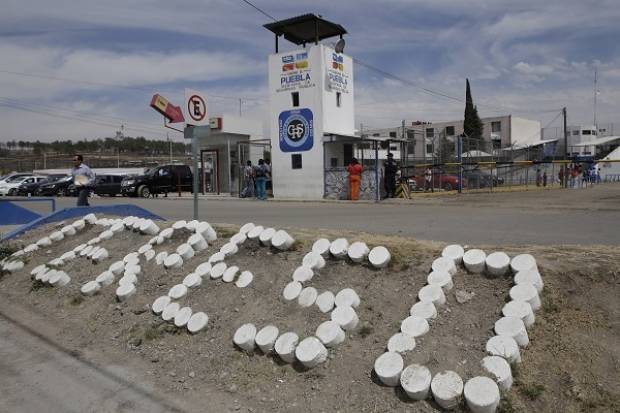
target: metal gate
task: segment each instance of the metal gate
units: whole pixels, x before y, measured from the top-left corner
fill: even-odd
[[[248,161],[251,161],[252,166],[257,166],[259,158],[268,161],[269,161],[270,167],[274,167],[271,163],[271,141],[268,139],[264,139],[260,140],[256,140],[237,143],[237,155],[232,161],[232,166],[231,170],[236,171],[237,178],[237,196],[241,197],[242,195],[244,184],[244,169]],[[267,196],[273,196],[272,184],[271,177],[270,177],[267,183]]]

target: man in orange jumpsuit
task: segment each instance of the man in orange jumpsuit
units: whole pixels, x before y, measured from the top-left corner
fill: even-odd
[[[359,194],[360,183],[361,181],[362,167],[356,158],[352,158],[351,163],[349,164],[347,169],[349,173],[349,192],[351,200],[358,200]]]

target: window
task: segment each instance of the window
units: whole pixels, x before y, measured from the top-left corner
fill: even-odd
[[[415,138],[415,131],[413,130],[407,130],[407,138],[410,140],[414,140]]]
[[[395,131],[393,132],[389,132],[389,137],[396,138],[397,136],[396,132]]]
[[[336,105],[337,107],[341,107],[341,92],[336,92]]]
[[[591,135],[591,131],[589,130],[583,130],[582,133],[582,135]]]
[[[499,121],[494,121],[496,122],[491,122],[491,132],[501,132],[501,122]]]
[[[434,128],[426,128],[426,137],[429,138],[433,138],[434,136]]]
[[[411,141],[407,143],[407,150],[408,154],[412,155],[415,154],[415,141]]]
[[[492,139],[492,143],[493,149],[501,149],[501,139]]]
[[[300,154],[293,154],[291,155],[292,165],[292,169],[302,169],[302,155]]]
[[[299,107],[299,92],[292,92],[292,106],[295,107]]]
[[[380,133],[373,133],[372,136],[375,137],[380,137]]]
[[[399,147],[398,149],[398,145],[390,145],[390,151],[398,151]]]
[[[428,154],[432,154],[433,152],[433,145],[431,144],[426,144],[426,153]]]
[[[574,130],[573,132],[572,130],[572,135],[575,136],[579,135],[580,131],[578,130]]]
[[[445,128],[446,132],[446,136],[454,136],[455,134],[455,127],[453,126],[448,126]]]
[[[597,131],[596,130],[592,130],[592,135],[596,136],[597,135]]]
[[[330,158],[330,163],[331,167],[337,167],[338,165],[338,158],[336,157],[332,157],[334,158]]]

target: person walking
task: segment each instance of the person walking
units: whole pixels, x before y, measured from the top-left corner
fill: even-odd
[[[424,191],[426,192],[430,189],[432,193],[434,190],[432,183],[432,169],[428,166],[427,166],[424,172],[424,180],[425,178],[424,187]]]
[[[559,172],[558,173],[558,177],[560,184],[561,187],[565,186],[564,185],[564,171],[565,167],[566,166],[562,165]]]
[[[257,199],[262,200],[266,200],[266,191],[267,169],[263,159],[259,159],[257,167],[255,169],[254,174],[256,182],[256,195]]]
[[[349,199],[354,201],[359,199],[359,190],[361,181],[361,177],[363,168],[354,156],[347,168],[349,175]]]
[[[393,158],[393,154],[388,152],[387,156],[387,160],[384,166],[384,185],[386,193],[386,198],[390,198],[394,197],[395,189],[395,185],[396,173],[398,168]]]
[[[95,175],[89,167],[83,163],[83,156],[79,154],[73,157],[74,166],[70,172],[71,175],[78,194],[77,206],[90,206],[88,202],[88,197],[95,181]]]
[[[250,197],[254,197],[254,169],[251,160],[248,160],[245,167],[243,171],[244,175],[243,188],[241,193],[241,197],[245,198]]]
[[[269,159],[265,159],[266,174],[266,197],[269,192],[273,195],[272,181],[272,171],[271,162]]]

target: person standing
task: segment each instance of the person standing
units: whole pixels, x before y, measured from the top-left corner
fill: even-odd
[[[248,197],[254,197],[254,169],[251,160],[248,160],[246,165],[244,168],[244,184],[242,191],[241,196],[245,198]]]
[[[564,185],[564,171],[565,167],[566,166],[562,165],[558,174],[558,178],[560,182],[560,186],[563,187]]]
[[[427,166],[424,172],[424,176],[425,182],[424,190],[425,192],[429,190],[430,189],[434,193],[434,189],[432,183],[432,169],[428,166]]]
[[[74,184],[78,193],[77,206],[90,206],[88,202],[88,197],[95,180],[95,175],[89,167],[83,163],[83,156],[79,154],[73,157],[74,166],[71,170],[71,175],[72,175]]]
[[[269,159],[265,159],[266,175],[267,173],[266,180],[266,195],[270,190],[273,195],[272,182],[272,171],[271,162]]]
[[[255,170],[256,190],[256,195],[257,199],[262,200],[266,200],[266,191],[267,169],[263,159],[259,159],[258,164]]]
[[[386,193],[386,198],[389,197],[389,198],[394,197],[395,189],[395,182],[397,170],[397,166],[393,158],[393,154],[388,152],[387,156],[387,160],[384,166],[384,185]]]
[[[359,196],[359,190],[361,181],[361,177],[363,168],[355,157],[353,157],[347,169],[349,173],[349,192],[350,200],[358,200]]]

